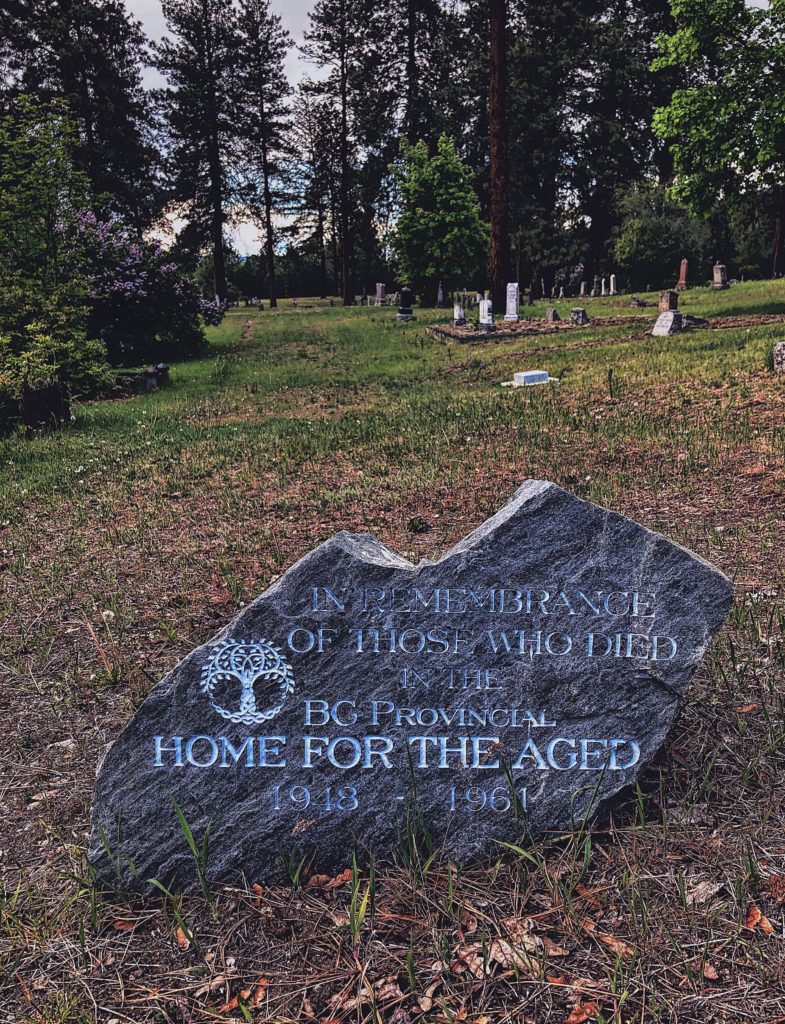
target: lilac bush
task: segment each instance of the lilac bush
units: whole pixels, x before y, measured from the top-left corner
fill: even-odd
[[[218,323],[224,311],[200,297],[194,284],[171,259],[159,241],[137,238],[118,220],[103,219],[90,210],[81,210],[77,217],[75,245],[79,249],[84,276],[87,284],[88,316],[88,334],[101,339],[105,344],[109,360],[114,365],[128,366],[192,356],[203,350],[206,345],[202,323]]]

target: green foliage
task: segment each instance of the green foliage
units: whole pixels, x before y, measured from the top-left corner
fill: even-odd
[[[689,262],[692,284],[710,276],[709,230],[706,224],[691,217],[688,211],[669,198],[664,187],[651,184],[634,186],[625,192],[618,203],[623,218],[614,246],[615,259],[626,287],[640,290],[650,286],[654,288],[673,286],[678,278],[680,259],[686,257]]]
[[[471,175],[459,158],[453,141],[444,133],[439,140],[436,155],[430,156],[425,142],[411,146],[404,144],[402,163],[396,170],[396,179],[401,198],[401,212],[389,241],[398,263],[399,275],[420,292],[440,279],[448,289],[472,281],[484,265],[489,236],[489,226],[481,219],[479,202],[473,188]]]
[[[654,70],[679,68],[686,85],[674,91],[669,103],[656,110],[653,121],[654,129],[669,144],[674,161],[673,195],[696,213],[707,213],[720,198],[732,203],[742,195],[785,185],[785,8],[776,2],[763,9],[749,6],[741,0],[672,0],[672,10],[678,27],[675,33],[659,36],[660,57],[652,64]]]
[[[76,142],[76,128],[64,101],[38,105],[23,96],[10,114],[0,120],[0,431],[6,431],[18,417],[23,387],[34,389],[57,383],[63,385],[74,395],[96,394],[108,381],[103,344],[86,338],[87,309],[86,285],[75,241],[80,210],[87,197],[86,177],[75,168],[72,155]]]

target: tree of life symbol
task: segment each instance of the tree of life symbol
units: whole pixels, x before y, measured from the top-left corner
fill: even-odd
[[[295,688],[292,670],[279,649],[265,639],[252,642],[239,642],[232,639],[216,645],[202,669],[201,687],[207,693],[216,712],[234,723],[250,725],[268,721],[280,711],[286,696]],[[224,683],[230,680],[238,680],[241,688],[239,708],[233,711],[222,707],[216,699],[215,689],[217,684]],[[277,699],[263,708],[258,708],[256,687],[261,679],[267,685],[274,684]]]

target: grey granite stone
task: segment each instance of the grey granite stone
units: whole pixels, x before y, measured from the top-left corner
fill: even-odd
[[[498,855],[500,842],[567,830],[586,816],[602,815],[660,751],[694,671],[731,607],[733,591],[728,579],[705,561],[639,524],[581,499],[548,482],[527,481],[502,509],[438,560],[413,565],[370,536],[340,533],[310,552],[210,641],[193,651],[160,682],[105,754],[95,788],[90,856],[101,878],[144,889],[149,878],[182,888],[195,885],[194,863],[174,810],[176,801],[200,845],[209,825],[208,880],[263,880],[305,857],[315,871],[334,871],[350,862],[353,848],[385,857],[397,851],[406,822],[426,831],[457,862]]]
[[[651,332],[653,336],[666,336],[681,332],[684,326],[682,313],[675,311],[666,311],[660,313],[656,322]]]
[[[785,342],[779,342],[774,344],[773,353],[773,364],[774,372],[778,374],[785,374]]]

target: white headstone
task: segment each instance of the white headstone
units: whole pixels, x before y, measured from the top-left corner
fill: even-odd
[[[611,273],[610,278],[610,295],[617,295],[616,282],[616,275]]]
[[[385,287],[384,283],[376,283],[376,301],[375,303],[377,307],[382,306],[385,296]]]
[[[479,303],[479,321],[482,326],[493,326],[492,300],[483,298]]]
[[[520,295],[518,282],[508,283],[506,293],[506,302],[505,321],[517,321],[519,318]]]
[[[607,292],[606,285],[606,281],[603,277],[601,284],[601,294],[602,296],[606,296]]]
[[[561,286],[559,292],[559,299],[564,299],[565,295],[564,292],[564,288],[565,287]]]
[[[550,374],[546,371],[523,371],[514,373],[513,381],[515,387],[528,386],[541,383],[548,382]]]
[[[463,304],[459,301],[454,303],[454,316],[453,318],[454,326],[461,326],[466,323]]]

